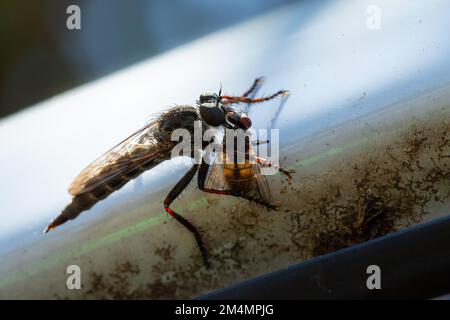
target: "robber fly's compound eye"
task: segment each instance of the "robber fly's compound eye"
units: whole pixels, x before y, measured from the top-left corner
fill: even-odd
[[[216,104],[218,103],[210,102],[208,103],[202,103],[199,108],[201,117],[206,123],[214,127],[222,125],[225,121],[225,117],[224,113],[221,108]]]
[[[213,103],[217,102],[218,98],[218,95],[214,93],[203,93],[202,95],[201,93],[199,100],[200,104],[209,103]]]

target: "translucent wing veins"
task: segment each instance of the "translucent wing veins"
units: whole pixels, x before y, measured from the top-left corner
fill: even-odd
[[[176,143],[171,141],[170,134],[174,129],[187,126],[188,131],[193,127],[193,121],[199,118],[196,108],[187,106],[179,106],[171,109],[130,136],[111,149],[89,165],[78,175],[69,187],[69,192],[74,196],[89,192],[100,186],[107,184],[119,176],[129,173],[151,161],[153,165],[170,158],[170,152]]]

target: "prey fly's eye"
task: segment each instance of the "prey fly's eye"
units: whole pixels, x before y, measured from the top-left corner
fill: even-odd
[[[214,102],[206,102],[208,103],[203,103],[199,106],[201,118],[208,124],[215,127],[218,126],[222,125],[225,121],[225,116],[223,110]]]
[[[241,125],[244,129],[248,129],[252,126],[252,122],[250,118],[249,118],[247,114],[243,113],[240,117],[239,121]]]
[[[200,104],[209,103],[213,103],[217,102],[218,98],[219,98],[217,94],[213,93],[203,93],[202,95],[201,93],[199,100]]]

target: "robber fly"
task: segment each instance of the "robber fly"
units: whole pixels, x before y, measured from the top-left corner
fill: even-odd
[[[49,224],[44,232],[46,233],[69,220],[73,220],[82,212],[90,208],[147,170],[170,158],[172,150],[177,143],[171,139],[172,131],[182,128],[194,133],[194,121],[201,121],[203,130],[214,127],[248,130],[252,124],[248,114],[235,107],[238,103],[255,104],[271,100],[279,96],[287,95],[289,91],[281,90],[274,94],[266,97],[254,98],[252,96],[260,86],[262,79],[258,77],[249,90],[240,96],[231,96],[212,93],[201,94],[196,106],[177,106],[166,111],[101,156],[82,171],[70,185],[69,191],[73,198],[60,215]],[[209,266],[207,254],[201,235],[193,224],[173,210],[170,206],[198,172],[198,188],[208,193],[241,197],[260,204],[269,209],[276,209],[278,205],[271,202],[271,193],[267,181],[260,171],[260,166],[272,166],[264,159],[254,156],[254,150],[251,144],[245,143],[246,160],[251,156],[257,161],[253,162],[236,163],[227,153],[219,154],[220,161],[210,165],[202,158],[201,162],[194,164],[168,194],[163,203],[166,212],[193,233],[206,266]],[[278,170],[288,176],[293,172],[279,167]],[[210,142],[202,142],[201,148],[205,149]],[[192,139],[192,158],[196,150]]]

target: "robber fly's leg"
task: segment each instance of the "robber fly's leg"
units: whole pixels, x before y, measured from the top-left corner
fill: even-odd
[[[242,96],[243,97],[254,98],[259,89],[262,85],[264,81],[264,77],[260,77],[255,79],[252,85]],[[250,111],[250,105],[252,104],[246,104],[246,105],[243,110],[244,112],[249,113]]]
[[[259,88],[260,88],[264,81],[264,77],[259,77],[255,79],[252,85],[242,96],[243,97],[248,97],[251,93],[255,94]]]
[[[269,203],[262,200],[261,199],[250,196],[251,195],[241,193],[239,196],[249,201],[254,202],[261,205],[265,206],[268,210],[276,210],[282,205],[279,203]]]
[[[198,188],[202,191],[208,193],[216,194],[221,195],[227,195],[231,196],[240,197],[256,203],[264,206],[270,210],[275,210],[281,205],[277,203],[275,204],[268,203],[258,198],[255,198],[249,195],[243,193],[239,190],[219,190],[207,188],[205,187],[205,183],[208,171],[209,165],[203,161],[199,168],[198,177]]]
[[[164,207],[166,212],[168,213],[190,231],[192,232],[196,240],[205,264],[209,269],[210,265],[207,257],[207,253],[203,241],[199,232],[195,226],[190,222],[186,219],[175,212],[170,208],[170,205],[179,195],[186,187],[192,179],[198,170],[199,165],[195,164],[179,181],[173,188],[169,193],[164,202]]]
[[[278,120],[279,116],[280,115],[289,95],[284,95],[281,100],[280,104],[277,110],[273,116],[270,122],[270,128],[273,129],[275,125]]]
[[[288,177],[289,179],[293,179],[292,175],[290,174],[295,173],[295,170],[293,169],[285,169],[280,166],[275,165],[268,161],[268,160],[261,157],[256,157],[256,162],[265,167],[272,167],[276,168],[282,173]]]
[[[246,97],[232,96],[222,96],[222,100],[224,104],[237,103],[241,102],[242,103],[246,103],[250,104],[257,103],[265,102],[273,99],[279,96],[287,96],[289,95],[289,91],[285,90],[281,90],[276,93],[270,96],[259,98],[254,98],[256,99]]]

